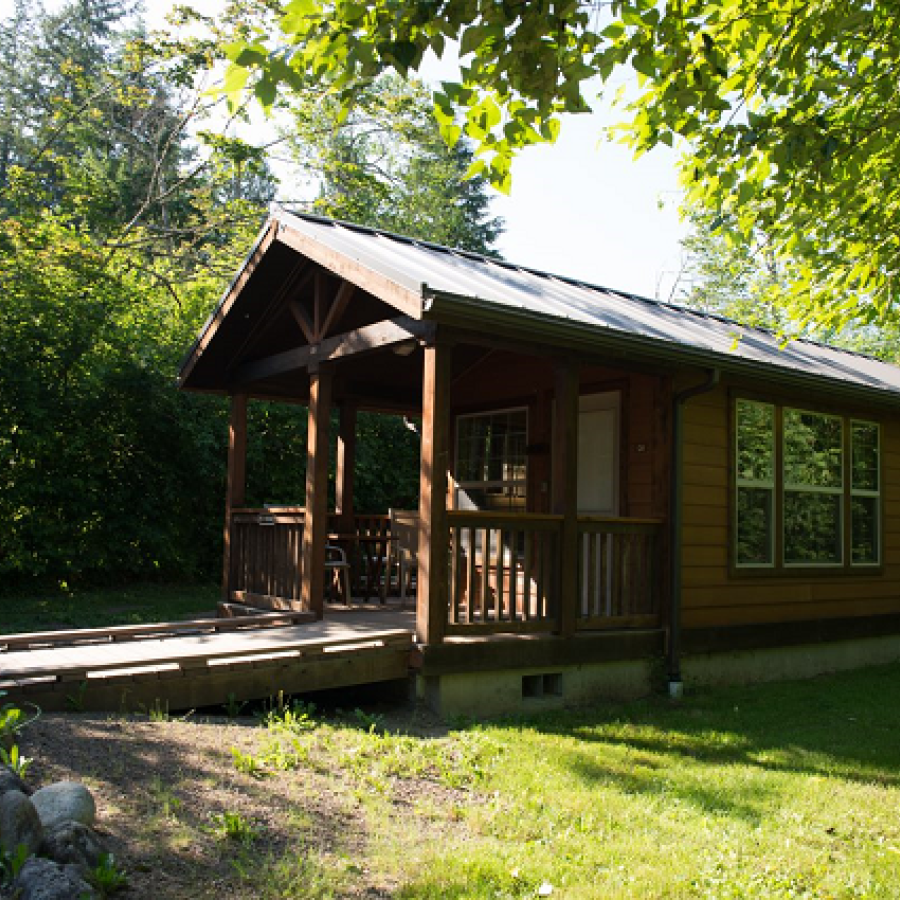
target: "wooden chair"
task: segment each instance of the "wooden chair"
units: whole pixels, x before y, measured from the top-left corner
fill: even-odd
[[[352,603],[351,584],[351,567],[344,549],[338,546],[329,544],[326,548],[325,555],[325,572],[331,576],[331,586],[332,590],[336,587],[339,596],[348,607]]]
[[[395,564],[398,572],[398,585],[401,604],[401,609],[405,609],[407,589],[411,588],[413,574],[417,568],[417,561],[419,526],[419,514],[415,511],[389,509],[391,529],[391,561],[382,588],[382,597],[386,593],[390,582],[390,575]]]

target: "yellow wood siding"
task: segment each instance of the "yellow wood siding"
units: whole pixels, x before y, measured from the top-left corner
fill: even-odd
[[[724,383],[711,392],[688,401],[684,410],[682,601],[684,627],[705,627],[837,617],[900,613],[900,424],[891,416],[848,409],[846,413],[882,423],[883,569],[875,575],[822,570],[822,575],[792,574],[782,575],[730,573],[729,518],[733,503],[730,494],[730,386]],[[810,407],[810,398],[799,396],[793,400],[799,406]],[[777,400],[789,405],[792,401],[786,396]]]

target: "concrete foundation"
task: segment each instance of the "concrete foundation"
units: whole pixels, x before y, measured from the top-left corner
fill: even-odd
[[[445,674],[438,676],[419,676],[417,682],[418,697],[444,718],[462,717],[487,718],[513,714],[524,714],[570,706],[587,704],[599,700],[629,700],[650,694],[653,664],[649,659],[545,668],[501,669],[492,671]]]
[[[529,713],[587,704],[603,700],[626,701],[645,696],[661,686],[654,683],[654,676],[662,662],[661,655],[654,654],[645,658],[570,665],[545,665],[538,667],[497,668],[493,670],[417,675],[416,696],[444,718],[459,717],[484,718]],[[776,647],[766,647],[685,655],[681,663],[684,690],[688,695],[692,688],[793,680],[900,661],[900,638],[900,634]]]
[[[815,676],[900,661],[900,635],[887,636],[784,647],[770,647],[729,653],[687,654],[682,661],[682,675],[687,692],[693,686],[713,686],[742,684],[811,678]]]

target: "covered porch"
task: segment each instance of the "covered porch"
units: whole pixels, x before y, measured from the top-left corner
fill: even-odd
[[[229,394],[231,404],[222,608],[285,609],[328,615],[337,576],[334,547],[347,555],[352,604],[393,602],[401,582],[395,561],[404,551],[416,577],[407,583],[414,598],[416,640],[423,647],[500,635],[542,635],[567,638],[586,632],[659,629],[666,604],[667,543],[665,526],[669,501],[671,378],[599,348],[568,349],[502,330],[487,331],[462,315],[429,318],[421,295],[382,273],[282,222],[270,225],[185,364],[181,383],[188,388]],[[415,537],[397,534],[388,512],[358,515],[354,495],[358,412],[404,416],[421,436],[418,509],[404,511],[415,522]],[[248,405],[256,399],[301,404],[308,409],[305,498],[281,497],[282,505],[246,506]]]

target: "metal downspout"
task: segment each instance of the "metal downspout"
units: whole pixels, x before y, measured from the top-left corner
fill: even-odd
[[[681,599],[683,463],[683,406],[686,401],[696,396],[709,392],[715,388],[720,378],[720,369],[710,369],[705,382],[677,393],[674,398],[670,524],[671,574],[667,655],[668,685],[670,697],[680,698],[683,691],[681,672]]]

